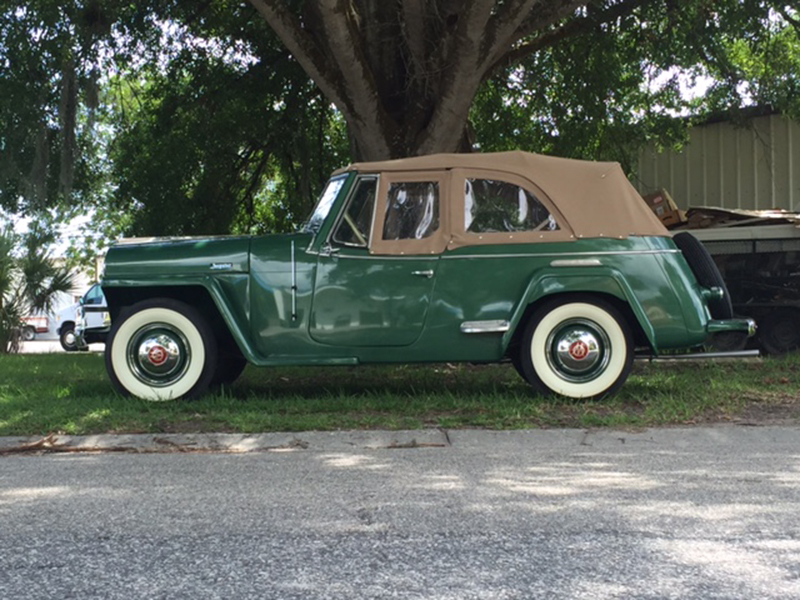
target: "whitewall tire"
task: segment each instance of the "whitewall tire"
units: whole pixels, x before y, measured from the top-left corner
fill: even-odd
[[[122,313],[114,325],[106,345],[106,366],[111,380],[120,392],[147,400],[162,401],[199,395],[206,391],[216,370],[217,350],[214,335],[206,321],[195,309],[181,302],[167,299],[142,301]]]
[[[634,351],[630,326],[618,310],[608,303],[599,299],[578,300],[574,297],[567,297],[549,302],[537,310],[527,324],[520,350],[520,361],[527,380],[543,394],[553,393],[572,398],[595,398],[611,394],[621,387],[631,371]]]

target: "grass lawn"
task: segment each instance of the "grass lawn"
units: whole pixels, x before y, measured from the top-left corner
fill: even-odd
[[[537,397],[509,365],[455,365],[265,368],[248,367],[242,378],[229,388],[196,400],[157,403],[122,397],[114,392],[106,376],[102,355],[51,354],[47,355],[0,355],[0,435],[23,435],[158,432],[251,432],[355,429],[469,428],[626,427],[722,422],[765,423],[800,423],[800,354],[784,358],[694,362],[636,363],[631,377],[618,395],[598,402]]]

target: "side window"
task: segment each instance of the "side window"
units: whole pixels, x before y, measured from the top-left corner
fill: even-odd
[[[431,181],[423,182],[393,182],[389,186],[382,240],[424,239],[432,235],[439,227],[439,203],[440,191],[438,182]]]
[[[538,199],[531,192],[511,183],[485,179],[467,179],[465,186],[465,219],[464,224],[466,232],[479,233],[537,231],[554,231],[560,229],[555,219]]]
[[[368,247],[377,187],[378,178],[361,178],[356,183],[341,220],[333,236],[334,242],[349,246]]]

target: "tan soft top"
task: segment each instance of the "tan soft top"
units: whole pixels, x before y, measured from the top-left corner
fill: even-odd
[[[354,163],[336,173],[355,171],[362,173],[440,171],[458,168],[469,169],[485,169],[521,176],[537,186],[561,212],[571,227],[576,237],[627,237],[631,235],[670,236],[669,232],[649,208],[628,180],[619,164],[615,162],[595,162],[546,156],[519,151],[477,154],[440,154],[377,162]]]

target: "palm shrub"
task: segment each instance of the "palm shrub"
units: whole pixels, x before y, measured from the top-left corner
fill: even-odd
[[[48,312],[52,309],[55,296],[61,292],[70,292],[74,286],[74,278],[67,267],[58,265],[50,255],[49,249],[53,236],[36,229],[23,236],[16,235],[10,225],[0,229],[0,353],[11,353],[19,349],[21,327],[25,316],[35,312]]]
[[[18,345],[19,324],[22,316],[19,312],[21,303],[18,297],[18,287],[14,279],[15,261],[13,254],[16,237],[9,226],[0,230],[0,354],[15,350]]]

